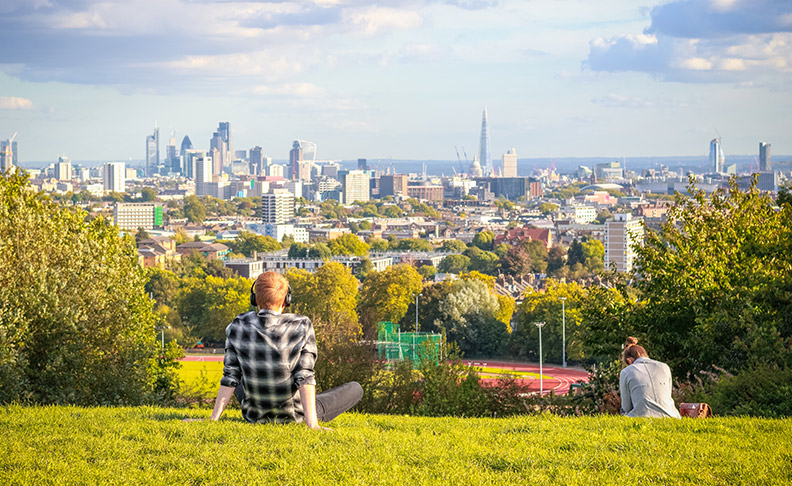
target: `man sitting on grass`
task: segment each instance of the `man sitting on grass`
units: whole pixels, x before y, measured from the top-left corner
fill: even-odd
[[[240,402],[243,417],[251,423],[274,422],[278,423],[303,422],[312,429],[321,429],[319,422],[330,421],[359,402],[364,392],[357,382],[348,383],[316,395],[314,367],[317,356],[316,337],[309,317],[282,312],[291,303],[291,290],[286,278],[276,272],[266,272],[258,276],[251,289],[251,302],[258,310],[238,315],[226,329],[226,338],[223,376],[211,418],[218,421],[234,393]]]

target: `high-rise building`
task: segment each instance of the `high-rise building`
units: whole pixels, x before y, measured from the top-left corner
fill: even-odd
[[[772,166],[771,163],[771,144],[764,142],[760,142],[759,147],[759,171],[770,171]]]
[[[303,159],[303,150],[300,141],[294,140],[292,148],[290,151],[290,155],[289,176],[292,179],[297,179],[297,176],[299,168],[299,164]]]
[[[182,152],[181,156],[183,163],[183,176],[189,179],[194,179],[196,172],[196,163],[197,159],[206,157],[206,150],[187,149]]]
[[[215,175],[220,174],[226,166],[230,164],[233,154],[233,150],[231,142],[231,137],[230,126],[228,122],[220,122],[218,130],[214,132],[210,142],[210,151],[212,154],[215,165]]]
[[[262,222],[265,224],[280,224],[287,223],[294,215],[295,211],[294,204],[295,198],[293,193],[285,189],[273,189],[270,193],[262,194]]]
[[[517,177],[517,156],[515,148],[511,148],[507,153],[503,155],[502,160],[502,177]]]
[[[126,181],[126,166],[124,162],[109,162],[104,164],[102,177],[104,189],[105,192],[118,192],[122,193],[126,191],[125,185]]]
[[[715,138],[710,141],[709,161],[709,165],[713,173],[720,173],[724,172],[725,164],[725,159],[719,138]]]
[[[19,166],[18,157],[18,143],[15,141],[16,133],[9,139],[0,141],[0,171],[10,169],[15,166]]]
[[[367,173],[361,170],[349,170],[343,177],[343,192],[344,204],[351,204],[357,201],[364,202],[370,200],[370,190],[369,177]]]
[[[116,203],[114,207],[114,224],[122,229],[129,231],[134,231],[140,228],[150,230],[163,225],[163,215],[162,206],[154,203]]]
[[[170,133],[169,142],[166,148],[166,166],[165,170],[175,174],[181,173],[181,161],[178,154],[176,144],[175,131],[171,128]]]
[[[285,173],[285,166],[278,164],[271,164],[266,167],[267,176],[284,178],[285,176],[284,171]]]
[[[195,159],[195,170],[194,177],[196,189],[196,195],[202,196],[207,194],[207,185],[213,181],[213,174],[212,172],[214,164],[211,156],[205,155],[203,156],[197,156]]]
[[[635,257],[634,245],[643,243],[644,230],[640,218],[633,219],[630,214],[620,213],[614,216],[614,220],[606,222],[605,245],[605,251],[604,262],[606,270],[610,270],[613,264],[618,272],[628,272],[632,270]]]
[[[392,175],[384,175],[380,177],[380,197],[401,195],[405,197],[408,193],[408,176],[404,174],[394,174]]]
[[[364,171],[369,170],[367,159],[363,158],[358,158],[357,163],[357,168],[358,170],[362,170]]]
[[[68,158],[64,156],[60,156],[58,162],[55,167],[55,178],[61,181],[70,181],[72,178],[72,164]]]
[[[148,177],[160,173],[160,162],[159,139],[159,130],[155,123],[155,126],[153,134],[146,137],[146,169]]]
[[[479,159],[484,177],[490,177],[493,171],[492,161],[490,140],[488,128],[488,118],[486,106],[483,111],[482,117],[480,141],[480,154]]]
[[[190,136],[185,135],[183,139],[181,145],[180,154],[183,158],[187,150],[191,150],[193,149],[193,145],[189,137]]]
[[[251,175],[263,175],[263,156],[262,149],[259,145],[250,149],[249,154],[249,170]]]

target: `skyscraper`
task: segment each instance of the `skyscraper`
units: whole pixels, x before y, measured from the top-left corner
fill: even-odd
[[[511,148],[507,153],[503,155],[502,160],[503,168],[502,177],[517,177],[517,157],[515,148]]]
[[[365,202],[370,200],[370,187],[368,174],[361,170],[350,170],[343,177],[343,204],[351,204],[357,201]]]
[[[181,161],[178,156],[176,143],[175,132],[172,128],[170,131],[169,143],[166,149],[167,170],[174,174],[181,173]]]
[[[720,140],[719,138],[715,138],[710,141],[709,163],[711,170],[715,173],[721,173],[724,171],[725,163],[725,157],[722,150]]]
[[[285,189],[275,189],[270,193],[262,194],[262,222],[266,224],[282,224],[288,222],[294,215],[294,203],[295,199],[294,194]]]
[[[263,158],[262,149],[259,145],[250,149],[249,154],[249,162],[250,174],[259,175],[263,175]]]
[[[196,195],[201,196],[206,195],[207,191],[207,185],[212,182],[213,160],[211,156],[206,155],[202,157],[198,156],[195,160],[195,172],[194,176],[196,189]]]
[[[189,136],[185,135],[183,139],[181,145],[180,154],[183,158],[187,150],[189,150],[193,149],[193,146]]]
[[[303,152],[302,147],[300,141],[295,140],[291,149],[290,154],[289,177],[293,180],[297,179],[297,174],[298,170],[299,162],[303,160]]]
[[[772,170],[771,161],[771,144],[764,142],[760,142],[759,147],[759,171],[768,171]]]
[[[118,192],[122,193],[125,192],[126,167],[124,162],[110,162],[103,165],[103,183],[105,192]]]
[[[55,167],[55,172],[56,178],[60,181],[70,181],[72,178],[72,165],[68,157],[64,156],[60,156],[57,163]]]
[[[480,143],[480,155],[479,159],[483,173],[483,175],[487,177],[491,175],[493,170],[489,132],[488,129],[488,118],[486,106],[483,111],[481,128]]]
[[[364,171],[368,170],[368,166],[367,159],[363,158],[358,158],[357,162],[357,166],[358,170],[364,170]]]
[[[213,154],[215,166],[219,168],[218,175],[230,163],[233,155],[233,151],[231,141],[231,137],[230,126],[228,122],[220,122],[218,129],[213,135],[210,141],[210,152],[217,149],[217,152]]]
[[[606,271],[610,269],[613,264],[618,272],[628,272],[632,269],[636,254],[634,249],[634,245],[643,243],[644,231],[641,222],[641,218],[633,219],[631,214],[619,213],[614,216],[614,220],[606,222],[605,247],[605,251],[604,262]]]
[[[4,170],[11,167],[19,165],[18,158],[18,145],[16,140],[15,142],[16,133],[9,139],[0,141],[0,170]]]
[[[146,137],[146,169],[148,177],[159,173],[160,165],[159,138],[159,130],[155,123],[155,126],[153,134]]]

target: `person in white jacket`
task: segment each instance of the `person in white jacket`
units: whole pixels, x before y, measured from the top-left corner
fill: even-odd
[[[650,359],[645,349],[639,345],[637,338],[628,337],[622,356],[623,362],[627,365],[620,373],[621,414],[632,417],[663,417],[680,418],[680,414],[675,405],[671,395],[672,387],[672,378],[670,369],[667,364]]]

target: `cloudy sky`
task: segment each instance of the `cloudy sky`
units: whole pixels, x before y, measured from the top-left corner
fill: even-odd
[[[74,160],[144,159],[145,137],[158,122],[164,143],[172,126],[179,141],[187,133],[197,148],[206,148],[219,121],[230,121],[236,149],[261,145],[268,156],[284,160],[294,138],[316,142],[318,158],[455,159],[454,146],[464,147],[469,156],[477,151],[482,108],[488,107],[493,157],[514,146],[520,157],[706,155],[709,141],[719,132],[727,155],[757,153],[759,140],[770,141],[774,154],[792,152],[792,0],[513,0],[391,0],[237,1],[223,0],[1,0],[0,5],[0,139],[18,133],[21,161],[47,161],[65,153]]]

